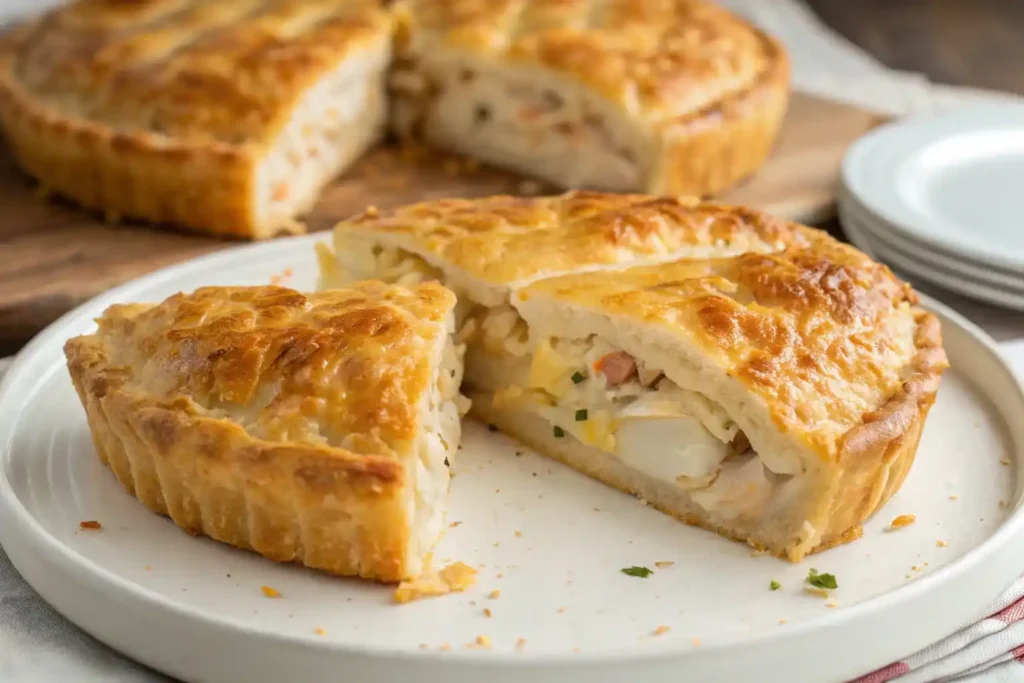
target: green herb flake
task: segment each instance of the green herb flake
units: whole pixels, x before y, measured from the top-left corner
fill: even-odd
[[[565,434],[564,430],[558,426],[553,426],[553,434],[555,438],[564,438]]]
[[[819,574],[815,568],[810,568],[806,582],[810,585],[819,589],[832,590],[837,588],[837,582],[834,575],[827,573]]]
[[[587,409],[579,409],[575,411],[575,421],[579,422],[588,420],[588,413]]]
[[[571,378],[574,384],[578,384],[584,381],[586,378],[584,374],[578,371],[571,376]]]
[[[781,588],[781,584],[777,581],[775,580],[771,580],[770,585],[770,589],[771,591],[775,591]]]
[[[621,572],[629,576],[641,578],[646,578],[655,573],[647,567],[637,566],[630,567],[621,569]]]

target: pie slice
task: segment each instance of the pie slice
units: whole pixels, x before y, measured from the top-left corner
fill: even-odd
[[[695,0],[399,0],[395,11],[399,26],[391,80],[393,126],[402,134],[546,180],[559,186],[658,194],[706,195],[722,191],[762,166],[776,139],[788,102],[789,64],[781,45],[711,1]]]
[[[169,516],[181,529],[258,552],[275,561],[296,562],[332,573],[394,582],[420,574],[443,530],[451,463],[460,439],[461,348],[452,340],[454,295],[435,282],[409,288],[363,281],[337,290],[306,295],[281,287],[213,287],[173,296],[158,305],[113,305],[101,316],[97,332],[68,340],[65,349],[69,370],[86,412],[97,452],[125,487],[154,512]]]
[[[79,0],[21,27],[0,44],[0,125],[19,164],[49,189],[112,217],[125,216],[172,224],[215,235],[258,239],[302,229],[293,218],[311,208],[323,186],[380,138],[386,123],[384,79],[391,52],[391,18],[374,0],[154,0],[147,2]]]
[[[404,282],[439,279],[458,292],[458,340],[467,344],[465,387],[477,415],[551,457],[619,489],[637,495],[664,512],[795,561],[816,550],[857,537],[861,523],[898,490],[914,458],[920,434],[946,364],[937,319],[918,308],[915,293],[885,267],[819,231],[770,218],[753,210],[647,197],[571,193],[557,198],[441,201],[358,217],[335,228],[335,255],[323,254],[324,282],[333,283],[355,275]]]

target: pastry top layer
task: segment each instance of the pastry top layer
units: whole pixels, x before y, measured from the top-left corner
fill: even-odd
[[[385,212],[372,209],[336,227],[337,248],[342,249],[347,234],[391,243],[424,256],[435,265],[456,268],[477,279],[492,284],[509,286],[560,273],[693,256],[712,256],[776,251],[790,244],[807,242],[807,229],[751,209],[705,204],[690,198],[663,198],[575,190],[558,196],[531,198],[500,196],[478,199],[445,199],[406,206]]]
[[[239,424],[253,438],[268,441],[340,447],[350,452],[369,454],[403,453],[419,433],[419,400],[432,386],[438,337],[446,334],[456,297],[437,283],[426,283],[411,290],[371,281],[310,295],[279,287],[207,287],[190,294],[176,294],[158,305],[112,305],[98,320],[98,332],[69,340],[65,348],[72,376],[84,379],[85,393],[102,396],[116,391],[133,396],[137,408],[155,406]]]
[[[303,92],[347,58],[376,43],[390,39],[390,18],[371,0],[78,0],[18,29],[0,48],[0,85],[7,79],[64,117],[99,122],[124,133],[140,132],[192,142],[216,142],[237,145],[268,143],[285,122]]]
[[[911,288],[865,255],[820,233],[809,247],[792,247],[774,254],[748,254],[726,259],[676,262],[630,269],[615,273],[570,275],[535,283],[515,294],[518,307],[541,306],[553,316],[561,304],[610,317],[615,325],[641,337],[656,332],[697,351],[704,363],[720,368],[764,400],[778,429],[799,438],[825,459],[837,459],[844,437],[851,429],[866,422],[902,389],[917,399],[932,401],[942,370],[947,366],[937,318],[915,307],[917,299]]]
[[[707,0],[400,0],[396,10],[406,36],[406,53],[425,53],[436,44],[491,61],[518,63],[546,67],[589,85],[633,115],[662,120],[694,113],[734,92],[749,89],[777,63],[786,60],[779,46],[737,17]]]

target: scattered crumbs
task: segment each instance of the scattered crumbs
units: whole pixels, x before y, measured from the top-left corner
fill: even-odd
[[[599,508],[595,507],[591,509],[596,512],[601,512],[601,510]]]
[[[905,575],[905,579],[909,579],[913,578],[913,575],[909,573]]]
[[[674,561],[655,561],[655,566],[660,569],[666,569],[671,567],[674,565]]]
[[[567,609],[563,606],[557,609],[557,613],[561,614],[565,612],[566,610]]]
[[[261,586],[261,590],[266,597],[271,598],[277,598],[281,596],[280,592],[273,588],[265,585]]]
[[[426,643],[420,643],[419,648],[422,649],[428,649],[429,647],[430,646]]]
[[[496,578],[500,579],[504,577],[504,574],[500,572],[498,574],[497,572]]]
[[[537,472],[532,472],[532,476],[535,477],[539,476],[538,475]]]
[[[80,522],[79,527],[84,530],[98,530],[102,528],[101,522],[94,520],[86,520]]]
[[[1004,466],[1010,466],[1011,463],[1010,460],[1004,458],[1000,460],[1000,464]]]
[[[394,601],[398,603],[404,603],[423,598],[444,595],[454,592],[462,592],[474,584],[476,580],[477,570],[461,562],[456,562],[446,566],[438,572],[430,571],[414,579],[400,583],[394,594]]]
[[[954,494],[953,494],[949,496],[949,500],[954,501],[958,500],[958,496]]]
[[[905,515],[900,515],[893,519],[886,531],[893,531],[913,524],[916,520],[916,515],[912,514],[903,514]]]
[[[672,629],[666,625],[660,625],[654,630],[653,635],[658,636],[662,635],[670,631]]]
[[[448,643],[442,643],[439,647],[440,652],[441,651],[450,651],[452,646]]]
[[[488,636],[484,635],[478,635],[473,643],[467,645],[467,647],[474,648],[490,648],[492,645],[492,641]]]
[[[314,633],[319,636],[325,636],[326,634],[326,630],[320,627],[318,627],[314,629]]]
[[[638,566],[631,566],[633,567],[624,568],[619,571],[629,576],[641,578],[646,578],[653,574],[653,571],[646,567]]]
[[[460,521],[454,521],[449,524],[449,528],[454,528],[462,524],[464,522]]]
[[[1008,504],[1005,500],[1002,500],[998,501],[998,507],[1001,509],[1005,509],[1008,505]]]
[[[515,647],[517,651],[522,651],[525,647],[527,640],[522,637],[517,639]]]
[[[148,565],[147,565],[143,568],[147,571],[151,571],[152,570],[152,566]],[[230,575],[227,576],[230,577]]]
[[[515,455],[516,457],[520,457],[523,455],[522,451],[517,450],[515,451]]]
[[[784,625],[788,623],[786,619],[780,619],[778,623],[781,625]]]
[[[500,494],[500,489],[496,489],[495,492],[495,494]]]
[[[770,583],[770,589],[771,591],[775,591],[781,588],[781,584],[777,581],[775,580],[771,580]]]
[[[518,538],[522,537],[522,533],[520,530],[516,530],[514,533],[514,535],[517,539]]]
[[[692,640],[692,642],[694,647],[699,647],[701,646],[701,642],[700,638],[696,637],[695,636]]]
[[[490,618],[494,615],[491,609],[486,607],[483,609],[483,613],[485,617]]]
[[[491,591],[487,596],[491,599],[497,599],[500,595],[501,594],[500,590],[496,589]]]
[[[833,601],[829,601],[825,606],[828,608],[833,608],[837,607],[837,603]]]
[[[767,551],[761,548],[754,548],[751,552],[751,556],[757,557],[766,554]]]
[[[493,545],[493,547],[497,548],[498,546],[499,548],[500,542],[495,542]]]
[[[829,594],[827,590],[810,586],[804,586],[804,592],[811,595],[824,599],[829,597]]]
[[[913,565],[911,568],[912,571],[917,572],[922,571],[925,566],[924,564],[916,564],[918,565]]]
[[[226,576],[227,578],[231,578],[231,574],[229,573],[227,573]],[[147,566],[147,569],[151,568]]]
[[[936,546],[940,548],[947,547],[948,543],[944,540],[940,540],[942,539],[936,541]]]

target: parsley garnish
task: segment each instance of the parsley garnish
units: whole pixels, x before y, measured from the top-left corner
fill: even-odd
[[[578,384],[584,381],[586,377],[581,372],[577,371],[571,377],[574,384]]]
[[[781,584],[777,581],[775,580],[771,580],[770,585],[770,590],[775,591],[781,588]]]
[[[627,575],[640,578],[646,578],[655,572],[646,567],[638,566],[633,566],[631,567],[621,569],[621,572]]]
[[[582,421],[586,421],[588,418],[588,413],[587,409],[579,409],[575,411],[575,421],[579,422]]]
[[[837,588],[837,582],[834,575],[827,573],[819,574],[816,569],[811,568],[805,582],[819,589],[831,590]]]
[[[553,426],[553,433],[554,437],[559,438],[564,437],[565,433],[562,428],[558,426]]]

